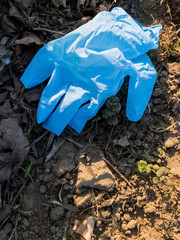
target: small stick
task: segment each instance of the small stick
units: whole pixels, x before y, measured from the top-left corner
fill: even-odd
[[[35,144],[39,141],[50,132],[47,131],[44,133],[38,138],[31,143],[30,147],[33,147],[31,146]]]
[[[114,128],[114,126],[113,126],[110,132],[110,133],[107,144],[105,150],[107,150],[109,146],[109,145],[112,135]]]
[[[177,122],[175,122],[175,123],[164,129],[158,130],[154,129],[149,125],[148,125],[151,131],[155,132],[156,133],[162,133],[169,130],[171,128],[177,124]]]
[[[103,158],[103,160],[115,170],[126,183],[133,188],[134,191],[134,188],[132,184],[125,178],[125,176],[120,173],[118,169],[111,164],[107,159]]]
[[[33,28],[34,31],[43,31],[55,34],[59,34],[64,35],[67,34],[59,31],[57,31],[45,28]]]
[[[64,138],[67,140],[72,143],[76,146],[81,149],[83,148],[83,145],[82,145],[70,138]]]

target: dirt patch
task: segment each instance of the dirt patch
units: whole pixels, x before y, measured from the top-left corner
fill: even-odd
[[[2,1],[0,8],[1,25],[0,36],[0,87],[0,110],[1,148],[0,167],[2,161],[8,171],[0,170],[0,202],[1,206],[0,215],[0,240],[16,239],[20,240],[41,239],[46,240],[73,239],[84,239],[111,240],[128,239],[135,240],[171,239],[176,240],[180,239],[180,203],[179,199],[180,193],[180,124],[179,120],[180,110],[180,87],[179,26],[179,1],[163,0],[137,1],[45,1],[15,1]],[[100,111],[93,121],[88,122],[83,132],[78,135],[68,127],[59,138],[46,131],[36,124],[36,110],[41,93],[44,88],[43,84],[31,90],[24,90],[19,79],[28,63],[41,46],[51,40],[62,36],[90,20],[100,10],[110,9],[115,6],[121,6],[142,24],[149,25],[160,23],[164,26],[160,39],[160,49],[148,53],[156,68],[158,76],[150,102],[141,120],[136,123],[129,122],[125,116],[125,109],[126,85],[117,95],[119,99],[115,122],[112,126],[103,116],[106,111]],[[142,159],[146,164],[141,167],[141,174],[138,163]],[[9,130],[12,136],[6,135]],[[9,159],[14,161],[3,161]]]

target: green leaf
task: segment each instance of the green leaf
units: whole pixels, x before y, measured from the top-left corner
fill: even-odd
[[[137,164],[139,172],[142,174],[147,175],[151,172],[151,168],[150,167],[147,163],[146,161],[142,160],[140,160]]]
[[[68,225],[67,222],[64,230],[64,232],[62,240],[67,240],[67,233]]]
[[[155,164],[154,166],[153,164],[153,169],[156,171],[158,171],[160,167],[158,166],[160,165]]]
[[[133,164],[136,162],[136,158],[129,158],[126,160],[128,162],[126,163]]]
[[[167,180],[166,176],[161,176],[159,180],[160,180],[161,183],[165,182]]]
[[[24,178],[27,178],[29,175],[32,168],[32,163],[31,163],[27,166],[26,170],[26,174],[25,172]]]
[[[157,177],[160,177],[166,175],[167,172],[165,167],[160,167],[158,171],[156,173]]]
[[[154,184],[158,184],[159,182],[159,178],[157,177],[153,177],[153,179],[152,179]]]

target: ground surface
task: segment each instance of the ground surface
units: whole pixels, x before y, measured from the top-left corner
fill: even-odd
[[[14,239],[23,240],[37,239],[50,240],[69,239],[81,239],[83,235],[85,239],[110,240],[130,239],[145,240],[176,240],[180,239],[180,144],[179,140],[180,132],[180,64],[178,38],[179,40],[179,1],[163,0],[156,0],[144,1],[140,0],[130,1],[80,1],[69,4],[67,0],[37,1],[20,0],[8,1],[3,0],[0,6],[1,27],[0,32],[0,119],[1,140],[0,175],[0,240]],[[125,114],[125,85],[123,91],[118,94],[122,107],[118,117],[118,124],[114,126],[109,125],[109,121],[103,118],[101,110],[96,118],[88,123],[83,132],[79,135],[67,128],[59,138],[47,132],[36,123],[36,111],[39,98],[44,86],[42,85],[32,90],[25,90],[19,79],[32,57],[42,45],[53,39],[61,37],[87,21],[99,11],[105,9],[110,9],[114,6],[121,6],[136,19],[145,25],[162,24],[163,28],[160,38],[160,49],[149,53],[158,74],[151,100],[145,113],[139,122],[133,123],[127,120]],[[144,160],[147,164],[151,164],[151,172],[146,175],[139,172],[137,164],[140,160]]]

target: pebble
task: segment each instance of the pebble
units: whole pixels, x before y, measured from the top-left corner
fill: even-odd
[[[22,222],[24,226],[28,227],[30,225],[28,220],[25,218],[23,218]]]
[[[23,231],[25,232],[22,232],[22,235],[23,239],[27,239],[29,236],[28,232],[27,231]]]
[[[46,186],[44,185],[40,185],[40,193],[44,194],[46,191]]]
[[[66,214],[66,218],[68,219],[72,217],[72,212],[70,211],[69,210]]]
[[[131,234],[131,230],[127,230],[125,233],[126,235],[130,235]]]
[[[161,164],[162,160],[160,159],[158,159],[157,162],[159,164]]]
[[[135,13],[135,9],[133,8],[131,8],[130,11],[131,13]]]
[[[125,232],[128,230],[127,224],[122,223],[124,224],[121,225],[121,229]]]
[[[160,88],[155,88],[152,95],[155,97],[159,97],[160,96],[162,92]]]
[[[44,172],[45,173],[50,173],[50,169],[48,168],[46,168]]]
[[[54,233],[56,232],[56,227],[52,225],[50,228],[51,232]]]
[[[12,224],[11,223],[7,223],[4,228],[4,231],[7,235],[12,229]]]
[[[156,212],[156,207],[155,209],[154,203],[151,202],[147,203],[144,207],[144,213],[149,214]]]
[[[61,218],[64,214],[64,208],[60,206],[54,208],[52,208],[50,212],[50,217],[52,221],[55,221]]]
[[[118,221],[120,221],[121,217],[121,214],[120,213],[116,213],[115,215],[115,219]]]
[[[127,225],[128,229],[134,229],[137,225],[137,221],[135,220],[130,220]]]
[[[162,77],[166,77],[170,74],[165,70],[164,70],[160,72],[159,76]]]
[[[125,221],[129,222],[131,220],[131,216],[128,214],[124,214],[124,216],[123,216]]]

